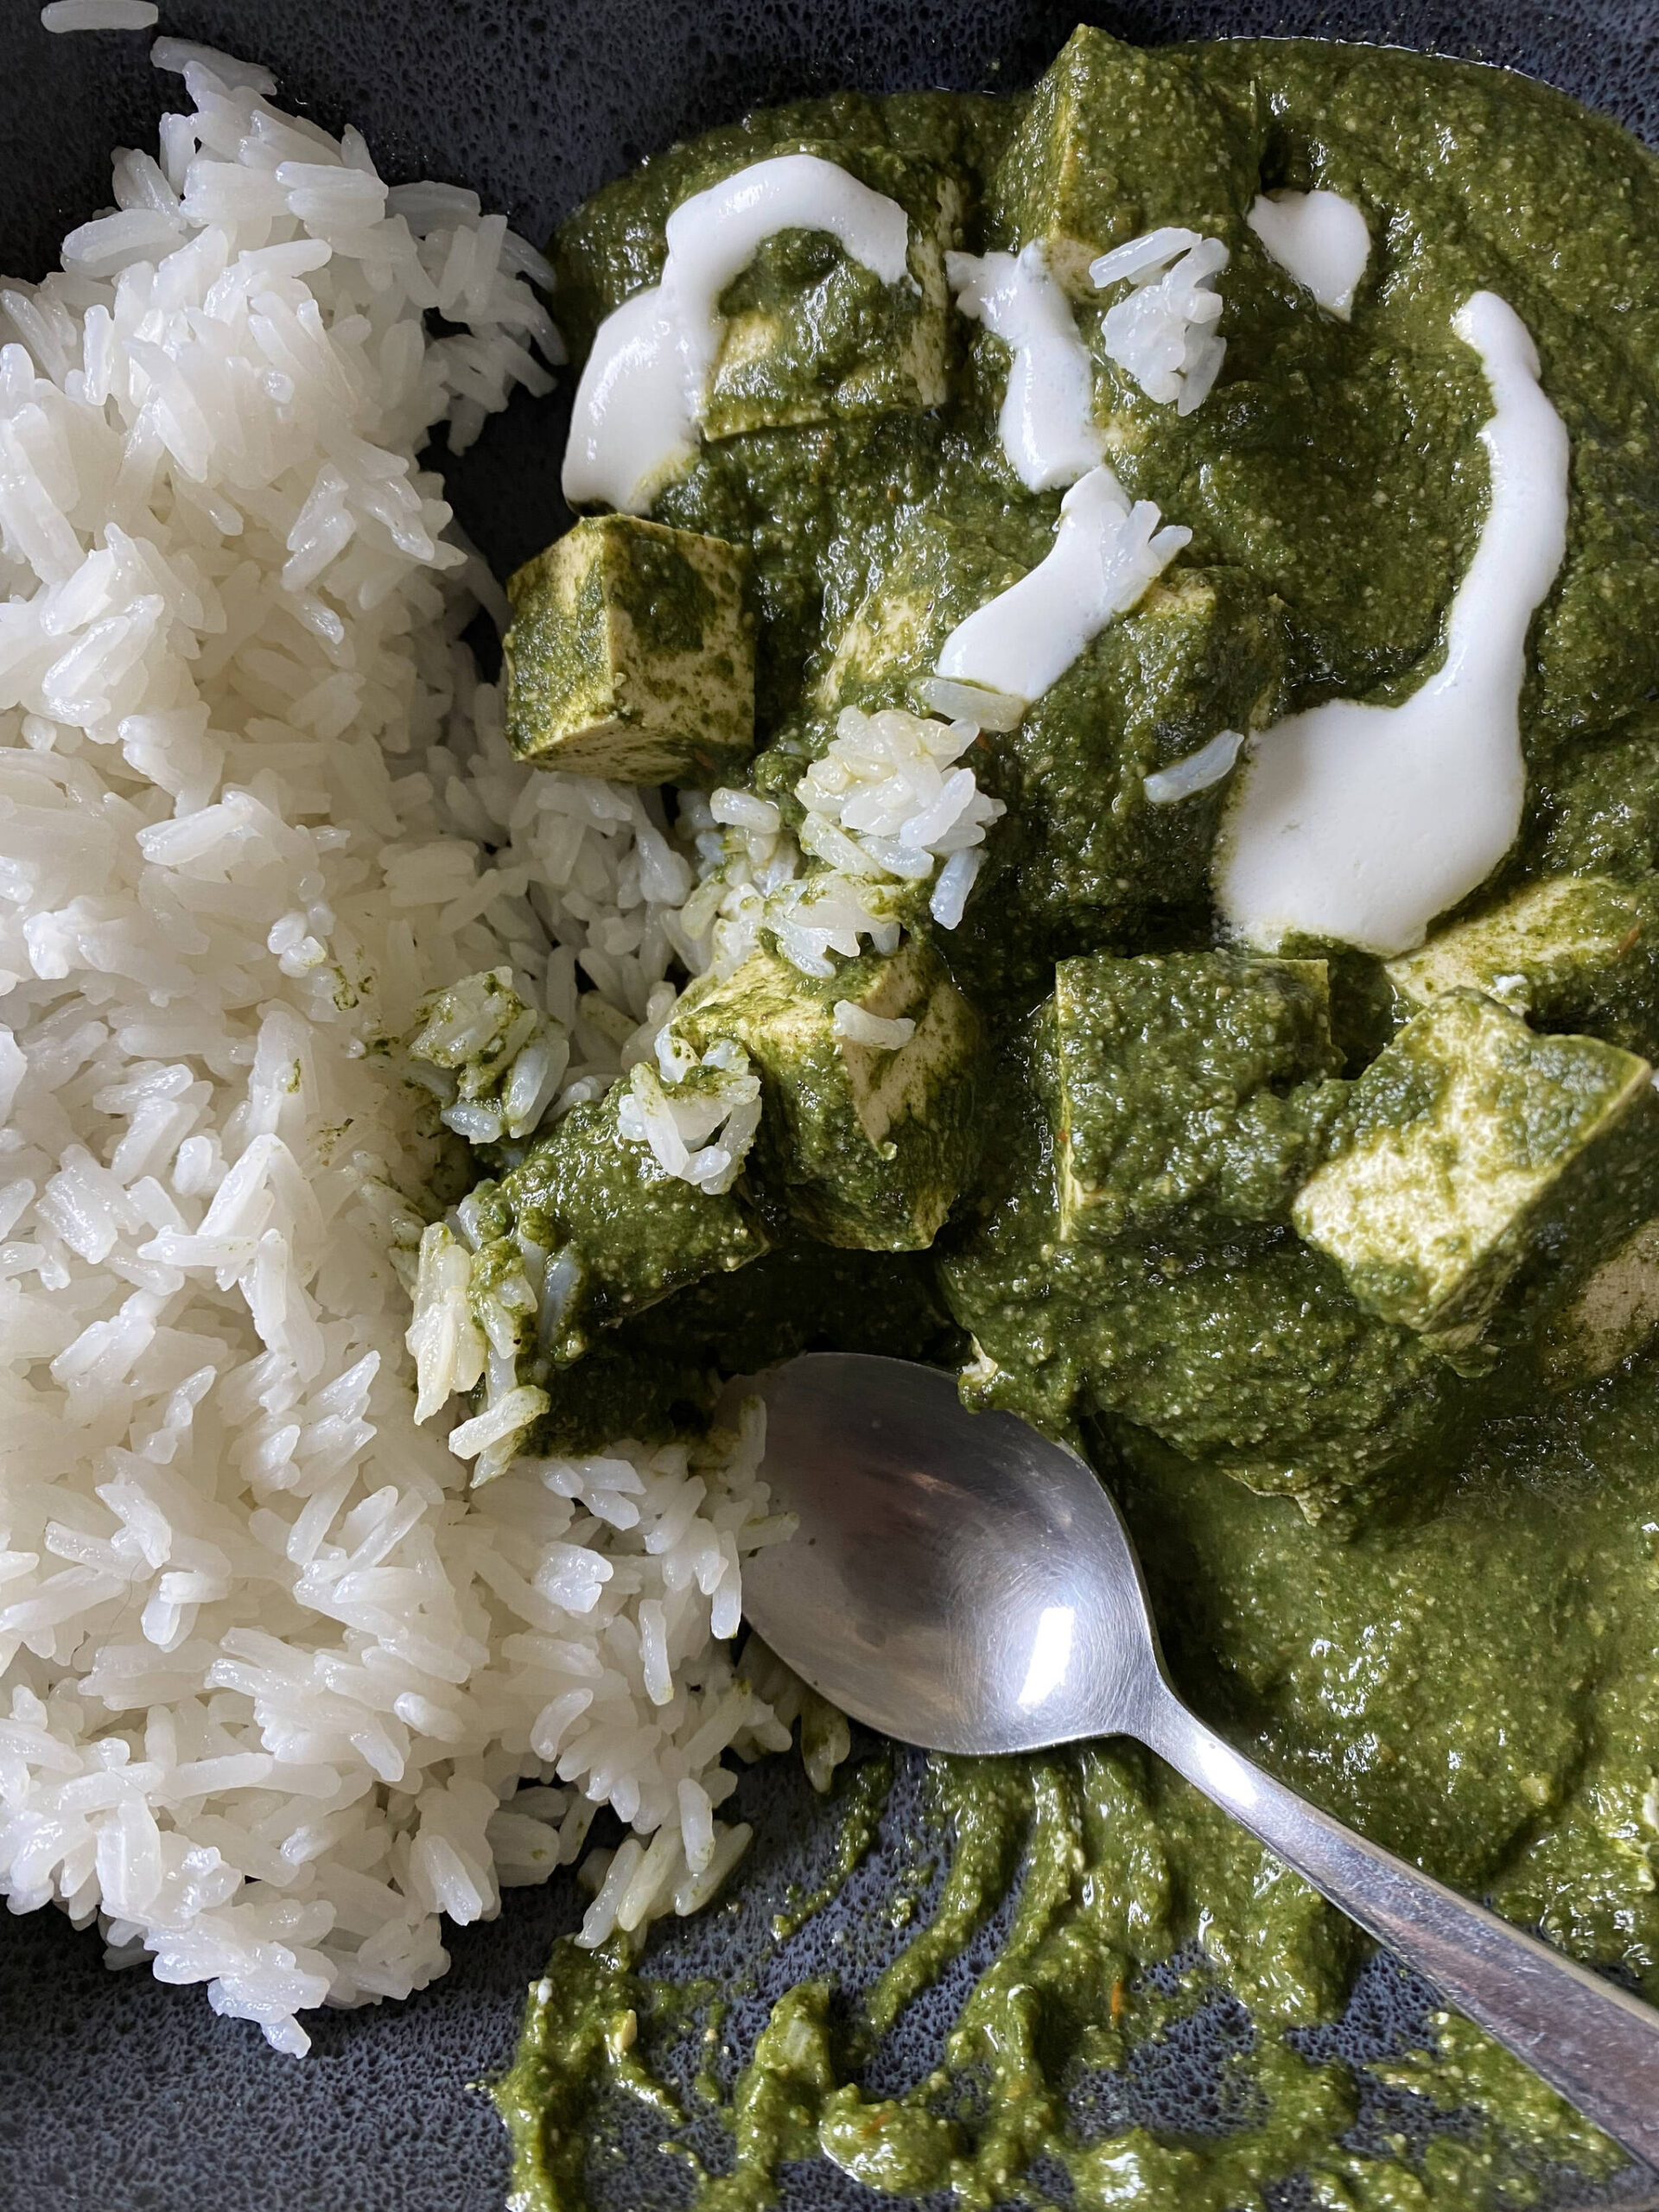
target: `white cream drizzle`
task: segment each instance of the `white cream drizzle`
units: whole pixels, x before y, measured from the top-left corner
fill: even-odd
[[[1481,883],[1510,848],[1521,823],[1526,781],[1517,713],[1531,617],[1550,588],[1565,553],[1570,445],[1561,420],[1540,387],[1538,355],[1524,324],[1501,296],[1480,291],[1457,313],[1453,329],[1481,358],[1494,407],[1479,434],[1489,460],[1490,503],[1477,547],[1449,610],[1444,666],[1397,707],[1337,700],[1289,718],[1251,740],[1217,855],[1217,898],[1229,927],[1247,942],[1270,949],[1294,932],[1393,956],[1421,943],[1432,921]]]
[[[1369,260],[1371,238],[1363,213],[1353,202],[1335,192],[1322,189],[1306,192],[1287,190],[1257,196],[1245,219],[1271,258],[1312,295],[1318,304],[1344,321],[1350,318],[1355,294]]]
[[[634,295],[601,323],[579,384],[563,469],[562,487],[570,505],[605,505],[626,512],[645,514],[661,486],[681,473],[696,454],[698,409],[690,404],[679,330],[658,285]]]
[[[1016,255],[946,253],[944,268],[959,309],[1004,342],[1013,356],[998,425],[1003,452],[1022,486],[1033,492],[1067,486],[1105,459],[1104,433],[1093,417],[1094,370],[1066,297],[1050,273],[1041,241],[1032,241]]]
[[[1113,618],[1130,609],[1192,534],[1185,527],[1160,527],[1160,510],[1150,500],[1130,503],[1110,467],[1102,464],[1081,477],[1065,495],[1052,549],[1037,567],[966,619],[948,638],[937,662],[938,675],[1031,702],[1042,696]]]
[[[722,333],[718,301],[768,238],[791,228],[827,232],[855,260],[892,285],[907,276],[908,219],[902,207],[820,156],[795,153],[761,161],[683,201],[666,219],[667,258],[660,283],[632,296],[601,323],[579,385],[563,471],[563,494],[572,505],[601,504],[639,514],[694,455]]]

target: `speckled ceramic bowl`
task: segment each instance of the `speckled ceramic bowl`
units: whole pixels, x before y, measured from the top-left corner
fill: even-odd
[[[332,126],[358,123],[387,175],[464,181],[537,238],[589,191],[645,153],[771,99],[836,87],[1004,87],[1034,78],[1082,14],[1130,38],[1302,34],[1392,42],[1513,66],[1545,78],[1659,143],[1659,0],[1142,0],[1103,11],[1065,0],[162,0],[167,30],[259,58],[278,73],[283,99]],[[408,2004],[320,2018],[307,2061],[276,2056],[251,2024],[215,2018],[200,1993],[104,1972],[99,1941],[49,1912],[0,1923],[0,2212],[501,2212],[506,2178],[505,2140],[477,2082],[508,2059],[524,1986],[577,1910],[568,1876],[546,1891],[512,1891],[500,1921],[454,1936],[451,1975]],[[107,199],[110,149],[153,143],[166,83],[149,70],[144,35],[45,35],[35,0],[0,0],[0,268],[33,277],[52,264],[60,236]],[[839,1902],[779,1950],[765,1936],[772,1902],[828,1847],[826,1822],[792,1767],[777,1763],[747,1777],[741,1796],[760,1828],[737,1909],[665,1941],[658,1970],[724,1972],[763,1959],[760,1981],[732,2022],[814,1968],[842,1918],[868,1912],[906,1828],[920,1816],[915,1767],[902,1764],[875,1855]],[[558,404],[519,401],[486,433],[454,487],[464,521],[500,571],[516,564],[564,524],[556,486],[563,426]],[[1407,2034],[1427,1994],[1381,1962],[1363,1979],[1336,2044],[1359,2064]],[[687,2202],[685,2164],[659,2153],[652,2126],[603,2186],[604,2212],[657,2212]],[[786,2172],[786,2212],[904,2211],[822,2164]],[[952,1975],[907,2012],[893,2066],[924,2072],[963,1987]],[[1150,2120],[1179,2112],[1206,2054],[1189,2045],[1141,2085]],[[1634,2175],[1598,2201],[1659,2206]],[[1282,2212],[1313,2202],[1292,2182],[1277,2193]],[[1562,2177],[1561,2207],[1591,2201]]]

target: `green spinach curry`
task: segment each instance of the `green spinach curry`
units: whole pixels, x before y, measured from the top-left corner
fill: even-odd
[[[768,111],[653,158],[581,209],[556,241],[563,321],[579,358],[609,314],[664,276],[669,215],[693,194],[778,154],[825,159],[906,211],[911,276],[891,283],[823,232],[769,236],[726,289],[699,437],[632,517],[588,521],[515,581],[509,725],[516,748],[551,766],[747,794],[806,839],[803,780],[830,755],[844,709],[909,711],[955,628],[1050,553],[1062,493],[1026,487],[998,437],[1011,347],[950,308],[941,257],[1039,247],[1091,363],[1093,426],[1124,492],[1192,533],[1175,559],[1034,698],[985,715],[965,765],[1004,809],[956,927],[902,883],[868,944],[808,975],[773,927],[689,988],[671,1022],[692,1090],[741,1061],[759,1079],[760,1130],[735,1179],[673,1180],[628,1141],[614,1094],[497,1162],[489,1217],[577,1255],[562,1320],[530,1354],[548,1449],[704,1418],[722,1379],[811,1345],[876,1349],[956,1364],[973,1402],[1008,1407],[1089,1451],[1133,1519],[1183,1690],[1237,1740],[1344,1819],[1659,1997],[1659,1142],[1650,1061],[1659,1052],[1659,167],[1622,131],[1523,79],[1402,53],[1291,41],[1136,50],[1081,29],[1028,96],[842,95]],[[877,2191],[1224,2212],[1300,2171],[1318,2204],[1393,2208],[1532,2202],[1552,2165],[1610,2171],[1617,2154],[1478,2035],[1443,2018],[1436,2063],[1394,2062],[1397,2087],[1468,2108],[1452,2132],[1352,2151],[1353,2078],[1299,2033],[1339,2013],[1363,1948],[1347,1925],[1152,1760],[1115,1745],[991,1768],[937,1762],[931,1783],[955,1852],[934,1920],[855,2005],[815,1980],[784,1996],[719,2107],[729,2152],[690,2194],[727,2212],[772,2202],[780,2162],[822,2152]],[[1211,888],[1237,764],[1161,804],[1147,779],[1330,698],[1401,701],[1432,673],[1488,506],[1487,380],[1452,319],[1484,288],[1521,317],[1572,450],[1565,556],[1532,625],[1519,708],[1525,815],[1501,867],[1404,950],[1227,938]],[[586,2115],[606,2084],[676,2109],[643,2064],[635,2030],[676,2001],[621,1936],[594,1955],[560,1944],[499,2099],[515,2133],[515,2204],[581,2205]],[[1190,410],[1153,397],[1113,353],[1092,259],[1167,225],[1224,243],[1219,378]],[[1081,2070],[1119,2068],[1221,1982],[1251,2008],[1229,2132],[1078,2131],[1068,2095]],[[860,2088],[869,2050],[1020,1882],[1017,1906],[958,2017],[944,2070],[893,2097]],[[1259,194],[1321,191],[1360,211],[1370,243],[1349,313],[1319,307],[1249,222]],[[880,1762],[843,1779],[850,1865],[871,1830]]]

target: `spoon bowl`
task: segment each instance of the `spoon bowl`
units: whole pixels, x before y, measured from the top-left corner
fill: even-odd
[[[777,1505],[801,1521],[794,1541],[765,1549],[744,1567],[745,1611],[765,1640],[822,1695],[873,1726],[928,1750],[960,1754],[1020,1752],[1112,1732],[1138,1732],[1144,1722],[1146,1683],[1159,1672],[1148,1604],[1128,1536],[1110,1497],[1085,1461],[1007,1413],[966,1414],[950,1374],[892,1358],[823,1353],[798,1358],[760,1381],[767,1411],[767,1477]]]
[[[763,1638],[807,1683],[854,1719],[931,1751],[983,1755],[1026,1751],[1122,1732],[1146,1743],[1634,2154],[1659,2167],[1659,2015],[1609,1982],[1352,1831],[1241,1755],[1182,1704],[1166,1679],[1144,1582],[1126,1529],[1103,1486],[1086,1462],[1006,1413],[971,1414],[943,1371],[869,1355],[804,1356],[753,1382],[768,1410],[765,1475],[775,1507],[797,1517],[793,1537],[758,1554],[744,1566],[745,1614]]]

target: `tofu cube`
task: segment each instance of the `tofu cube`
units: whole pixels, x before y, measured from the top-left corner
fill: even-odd
[[[1178,51],[1136,48],[1086,25],[1077,29],[1037,86],[990,181],[988,213],[991,243],[1013,246],[1044,240],[1051,271],[1077,299],[1096,299],[1088,264],[1103,251],[1154,228],[1171,224],[1229,238],[1257,186],[1249,137],[1229,125],[1190,58]],[[1182,149],[1179,164],[1168,159],[1172,144]]]
[[[1644,1222],[1575,1287],[1573,1294],[1548,1316],[1538,1343],[1541,1378],[1548,1389],[1569,1389],[1605,1375],[1638,1351],[1659,1332],[1659,1217]]]
[[[1420,950],[1385,964],[1398,1012],[1407,1019],[1449,990],[1473,989],[1531,1019],[1537,1027],[1589,1033],[1652,1058],[1659,1048],[1659,883],[1650,877],[1626,882],[1605,876],[1561,876],[1525,885],[1495,908],[1443,929]]]
[[[1039,521],[1025,559],[989,541],[983,531],[936,509],[920,507],[905,514],[896,534],[871,552],[864,589],[846,620],[812,695],[814,704],[827,714],[848,703],[867,704],[878,696],[896,704],[904,700],[910,680],[932,669],[950,632],[979,607],[1017,582],[1047,552],[1052,538],[1046,520]]]
[[[1147,779],[1199,752],[1226,732],[1246,733],[1274,720],[1286,671],[1284,611],[1245,569],[1226,566],[1168,572],[1128,615],[1110,624],[1033,707],[1009,744],[1018,766],[1027,854],[1020,895],[1052,931],[1072,929],[1079,906],[1106,915],[1208,900],[1212,852],[1236,772],[1229,767],[1203,788],[1160,804],[1147,796]]]
[[[1326,963],[1219,952],[1127,957],[1096,954],[1058,963],[1047,1027],[1052,1052],[1042,1080],[1054,1139],[1061,1243],[1098,1241],[1149,1232],[1196,1211],[1237,1221],[1281,1221],[1319,1154],[1343,1091],[1321,1081],[1341,1065],[1331,1039]]]
[[[631,783],[716,783],[753,753],[754,734],[754,641],[753,616],[747,604],[749,557],[746,548],[621,514],[584,518],[514,575],[508,587],[514,618],[505,640],[507,737],[514,754],[537,766]]]
[[[573,1109],[497,1186],[516,1253],[516,1236],[525,1236],[547,1255],[538,1336],[555,1366],[567,1365],[588,1350],[594,1336],[702,1277],[739,1268],[767,1250],[769,1241],[753,1210],[737,1190],[716,1196],[664,1172],[646,1144],[623,1136],[617,1118],[627,1086],[619,1084],[604,1099]]]
[[[673,1027],[702,1051],[723,1036],[741,1042],[760,1072],[765,1110],[757,1147],[764,1172],[810,1233],[833,1245],[874,1250],[920,1249],[931,1245],[975,1165],[975,1072],[979,1025],[937,952],[920,939],[908,938],[895,953],[848,962],[830,979],[810,978],[770,950],[756,953],[728,978],[693,992],[674,1015]],[[861,1037],[871,1020],[911,1025],[902,1041]]]
[[[767,241],[722,300],[722,334],[709,385],[702,428],[710,438],[939,407],[949,394],[955,343],[955,313],[944,273],[944,253],[961,243],[963,195],[958,181],[944,168],[905,158],[888,147],[868,146],[842,164],[905,207],[911,222],[908,277],[891,286],[845,253],[828,233],[785,232]]]
[[[1410,1020],[1356,1083],[1330,1158],[1300,1192],[1292,1217],[1300,1236],[1338,1263],[1355,1299],[1370,1311],[1421,1332],[1452,1359],[1473,1352],[1505,1301],[1505,1320],[1481,1358],[1526,1337],[1656,1211],[1655,1170],[1659,1162],[1659,1117],[1648,1062],[1597,1039],[1540,1035],[1490,998],[1452,991]]]

